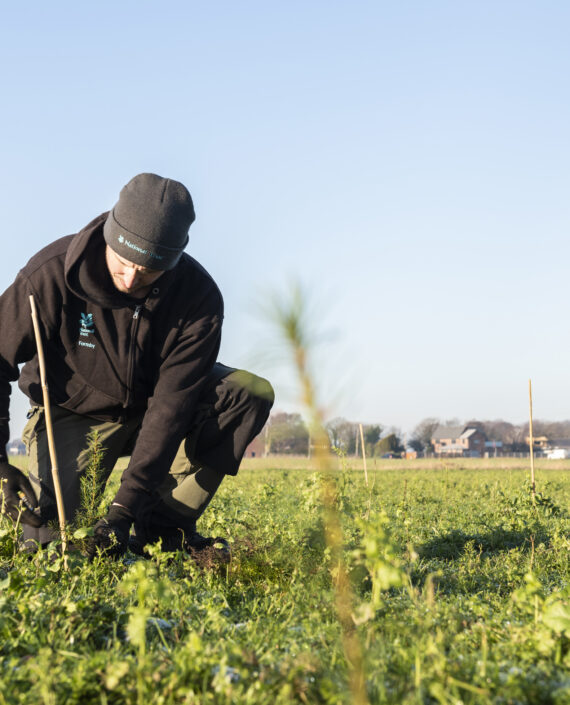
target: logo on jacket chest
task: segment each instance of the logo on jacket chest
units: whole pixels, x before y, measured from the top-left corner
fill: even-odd
[[[91,348],[95,348],[95,344],[89,340],[91,334],[95,333],[93,318],[93,314],[80,313],[80,328],[79,332],[80,338],[78,345]]]

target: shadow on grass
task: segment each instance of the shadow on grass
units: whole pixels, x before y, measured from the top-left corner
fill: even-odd
[[[474,548],[477,552],[488,556],[517,548],[530,551],[533,540],[535,545],[543,544],[547,547],[550,543],[550,536],[543,529],[531,530],[512,530],[501,527],[495,527],[484,533],[475,533],[469,534],[459,530],[454,530],[428,541],[415,549],[421,558],[429,559],[434,558],[448,560],[454,560],[461,557],[467,545]]]

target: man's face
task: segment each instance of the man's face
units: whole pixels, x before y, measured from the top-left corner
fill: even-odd
[[[106,263],[113,282],[115,286],[120,292],[136,297],[143,297],[148,294],[152,285],[164,272],[161,270],[153,270],[133,263],[119,256],[107,244],[106,249]]]

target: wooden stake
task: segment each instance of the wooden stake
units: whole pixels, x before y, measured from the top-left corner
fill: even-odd
[[[357,429],[355,439],[355,457],[358,457],[359,453],[359,432]]]
[[[55,492],[60,528],[64,566],[68,570],[67,555],[66,519],[60,482],[54,438],[48,387],[46,379],[46,375],[44,354],[38,318],[34,298],[31,294],[29,298],[31,309],[31,313],[36,341],[41,384],[43,396],[45,421],[51,466],[51,472]]]
[[[364,469],[365,481],[366,487],[368,487],[368,481],[367,468],[365,450],[365,445],[363,435],[363,428],[361,422],[359,425],[360,432],[360,436],[362,449],[362,453]]]
[[[531,381],[529,378],[529,437],[530,455],[531,477],[531,493],[534,502],[536,489],[535,484],[534,461],[534,451],[533,428],[533,419],[532,396],[532,388]]]
[[[269,439],[269,435],[270,419],[268,419],[268,420],[265,427],[264,442],[264,452],[263,457],[267,457],[269,454],[269,446],[270,448]]]

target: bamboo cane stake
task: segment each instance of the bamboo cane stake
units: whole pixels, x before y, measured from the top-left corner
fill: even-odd
[[[365,451],[365,447],[363,435],[363,428],[361,422],[359,425],[361,442],[363,462],[364,468],[365,482],[367,488],[368,486],[368,479],[366,459]]]
[[[531,380],[529,378],[529,435],[530,455],[531,477],[531,493],[534,502],[536,489],[535,484],[534,459],[533,421],[532,391]]]
[[[65,513],[59,475],[57,459],[54,438],[48,387],[46,379],[45,360],[36,307],[33,295],[30,295],[29,299],[37,349],[41,384],[43,396],[45,421],[50,459],[51,463],[51,473],[55,492],[60,528],[64,566],[67,571],[67,548],[66,525]]]
[[[357,458],[359,454],[359,432],[357,429],[355,436],[355,458]]]

